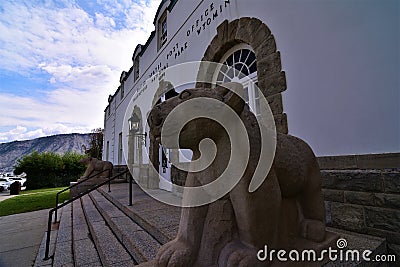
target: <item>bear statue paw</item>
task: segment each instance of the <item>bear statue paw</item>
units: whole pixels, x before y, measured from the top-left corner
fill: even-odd
[[[236,267],[254,266],[256,267],[261,266],[265,266],[266,264],[257,259],[257,250],[245,245],[239,241],[234,241],[227,244],[221,252],[218,262],[218,266],[231,267]]]
[[[182,267],[191,266],[193,262],[193,251],[191,247],[185,242],[176,239],[167,243],[160,248],[157,254],[156,258],[157,266],[162,267]]]

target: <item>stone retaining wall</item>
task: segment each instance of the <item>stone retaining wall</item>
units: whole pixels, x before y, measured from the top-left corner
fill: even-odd
[[[327,225],[333,227],[386,238],[388,243],[388,248],[390,252],[395,253],[400,260],[400,171],[370,170],[321,170],[323,192],[327,214]]]
[[[354,155],[332,156],[328,156],[318,157],[319,166],[323,170],[333,170],[340,169],[338,170],[351,169],[396,169],[400,170],[400,153],[383,153],[381,154],[372,154]]]

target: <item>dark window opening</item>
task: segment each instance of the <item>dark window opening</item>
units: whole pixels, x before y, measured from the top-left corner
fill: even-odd
[[[178,93],[173,89],[169,91],[165,94],[165,100],[166,100],[179,95],[179,93]]]

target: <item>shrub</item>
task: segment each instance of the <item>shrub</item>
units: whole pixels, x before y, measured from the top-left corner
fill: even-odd
[[[26,183],[27,189],[35,189],[53,187],[65,186],[69,185],[69,182],[74,181],[84,172],[85,166],[78,161],[86,156],[75,153],[67,153],[63,155],[60,155],[53,152],[49,152],[39,153],[36,151],[31,154],[24,156],[22,159],[18,160],[14,170],[14,174],[26,173],[28,178]]]

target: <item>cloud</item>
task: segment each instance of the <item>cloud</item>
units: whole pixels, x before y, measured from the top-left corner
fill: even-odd
[[[34,68],[44,61],[49,63],[56,61],[61,64],[94,65],[107,65],[114,68],[130,67],[131,63],[131,57],[137,41],[144,43],[153,27],[152,20],[159,1],[150,1],[148,5],[143,1],[137,2],[129,1],[129,8],[118,13],[112,11],[111,14],[122,15],[124,27],[118,30],[115,29],[115,21],[111,16],[97,12],[93,17],[78,6],[73,5],[61,8],[37,6],[34,2],[18,3],[11,3],[7,1],[1,4],[3,10],[0,14],[0,32],[2,32],[0,58],[2,62],[2,67],[13,71],[23,68]],[[113,0],[114,8],[109,8],[112,10],[122,5]],[[106,9],[111,5],[111,1],[103,4]],[[109,13],[111,11],[103,11]]]
[[[60,124],[55,124],[50,127],[46,127],[42,129],[29,130],[28,128],[18,125],[14,128],[8,131],[0,132],[0,142],[3,142],[11,140],[27,140],[47,136],[58,134],[73,133],[87,133],[88,129],[84,128],[74,127],[70,127]]]
[[[0,141],[6,141],[10,139],[10,138],[14,138],[20,140],[24,140],[34,138],[41,137],[45,135],[42,129],[38,129],[33,131],[30,131],[25,127],[17,125],[14,129],[8,130],[10,131],[0,133]]]
[[[92,65],[80,66],[74,67],[70,65],[61,65],[57,63],[53,63],[49,64],[45,63],[41,63],[38,67],[50,74],[51,76],[50,82],[54,84],[66,83],[71,85],[77,88],[87,89],[93,87],[101,85],[106,83],[108,85],[113,82],[115,77],[118,73],[114,70],[114,72],[108,65]]]
[[[152,23],[160,0],[117,0],[99,0],[95,2],[81,2],[94,7],[82,7],[76,1],[48,1],[44,3],[36,1],[6,1],[0,2],[0,70],[17,73],[32,79],[38,79],[38,73],[48,82],[36,90],[35,97],[0,92],[0,142],[37,137],[50,134],[79,131],[86,132],[103,125],[103,112],[107,104],[108,95],[114,93],[118,86],[120,73],[132,66],[132,55],[137,44],[144,44],[154,27]],[[4,92],[12,92],[11,88],[5,88]]]
[[[0,127],[5,128],[14,125],[20,125],[31,128],[52,128],[52,125],[60,124],[67,125],[75,125],[81,127],[86,126],[86,128],[94,128],[98,126],[102,119],[102,114],[98,115],[98,110],[92,107],[101,100],[101,96],[94,96],[89,99],[90,91],[86,92],[67,88],[63,89],[58,89],[47,93],[45,99],[40,101],[26,97],[17,97],[13,95],[0,94],[0,104],[2,107],[2,111],[0,123]]]
[[[100,13],[96,13],[96,24],[98,27],[107,29],[111,27],[113,28],[117,25],[116,24],[113,18],[105,16],[104,15]]]

